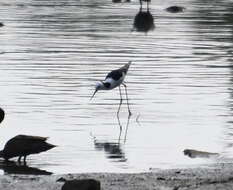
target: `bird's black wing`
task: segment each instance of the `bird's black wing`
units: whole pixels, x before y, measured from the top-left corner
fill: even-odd
[[[46,142],[45,142],[47,138],[46,137],[32,136],[23,135],[19,135],[9,140],[6,144],[3,151],[6,157],[10,158],[18,156],[23,156],[31,154],[39,153],[50,149],[54,147],[56,147]]]
[[[23,139],[26,141],[28,140],[29,141],[45,141],[49,138],[47,137],[36,136],[22,135],[18,135],[14,138]]]
[[[109,78],[113,78],[115,81],[119,80],[122,76],[122,72],[118,69],[119,70],[114,70],[109,73],[108,74],[105,79]]]

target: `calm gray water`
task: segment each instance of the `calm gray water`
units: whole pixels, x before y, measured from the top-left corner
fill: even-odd
[[[212,0],[188,0],[184,1],[162,0],[153,1],[150,7],[155,20],[156,29],[146,34],[131,31],[134,18],[140,8],[137,0],[130,3],[112,4],[110,0],[26,0],[22,1],[14,0],[0,1],[0,22],[4,22],[5,26],[0,29],[0,85],[1,89],[0,98],[0,105],[6,112],[6,117],[0,128],[0,149],[4,146],[5,142],[17,134],[37,135],[50,137],[49,142],[59,146],[41,155],[29,156],[28,161],[29,166],[55,173],[88,172],[138,172],[147,171],[151,168],[169,168],[203,166],[214,163],[225,162],[231,162],[233,157],[232,139],[233,129],[233,72],[232,68],[233,42],[233,22],[232,18],[233,6],[233,1],[227,0],[216,1]],[[130,106],[133,114],[127,127],[128,113],[126,103],[122,107],[120,117],[123,129],[118,145],[119,127],[116,115],[119,102],[119,94],[118,89],[97,93],[94,99],[90,101],[96,81],[104,79],[107,72],[123,65],[131,59],[132,63],[126,79],[130,101]],[[220,159],[192,159],[183,155],[182,151],[187,148],[221,153]],[[184,13],[173,14],[166,12],[165,8],[172,5],[180,5],[187,8]]]

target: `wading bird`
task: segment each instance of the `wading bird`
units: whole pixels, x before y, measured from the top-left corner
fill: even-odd
[[[104,81],[100,81],[96,84],[95,91],[91,98],[92,99],[98,90],[109,90],[113,89],[117,87],[119,87],[120,97],[120,102],[117,114],[119,114],[119,112],[122,102],[122,95],[120,85],[122,85],[125,87],[125,91],[127,103],[129,115],[131,115],[131,112],[129,106],[128,98],[127,87],[125,83],[124,82],[125,77],[130,66],[131,62],[130,60],[129,62],[120,68],[112,71],[107,75]]]
[[[50,144],[45,141],[49,138],[45,137],[33,136],[22,135],[18,135],[8,141],[5,145],[3,150],[1,151],[0,152],[0,157],[4,158],[7,162],[10,158],[17,157],[18,157],[18,161],[19,163],[21,162],[21,158],[24,157],[24,164],[26,164],[26,157],[31,154],[34,154],[49,150],[55,147],[55,145]]]

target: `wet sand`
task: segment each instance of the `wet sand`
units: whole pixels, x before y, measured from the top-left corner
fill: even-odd
[[[233,164],[219,164],[219,165],[209,168],[182,169],[162,170],[144,173],[132,174],[106,173],[98,173],[76,174],[57,175],[45,176],[21,175],[4,175],[0,176],[0,189],[9,190],[20,190],[18,189],[27,190],[60,190],[64,182],[57,182],[58,179],[62,177],[66,179],[76,179],[93,178],[99,180],[101,183],[101,189],[104,190],[194,190],[215,190],[220,189],[229,190],[233,188]]]

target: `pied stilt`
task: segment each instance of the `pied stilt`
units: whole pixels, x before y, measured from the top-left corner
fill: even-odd
[[[131,115],[131,112],[129,106],[128,98],[127,87],[125,83],[124,82],[125,77],[130,66],[131,62],[130,60],[129,62],[120,68],[112,71],[107,75],[104,81],[99,81],[96,85],[94,93],[91,98],[92,99],[98,90],[109,90],[113,89],[117,87],[119,87],[120,97],[120,102],[117,114],[119,114],[120,109],[122,102],[122,97],[120,85],[122,85],[125,87],[125,91],[127,103],[129,115]]]

